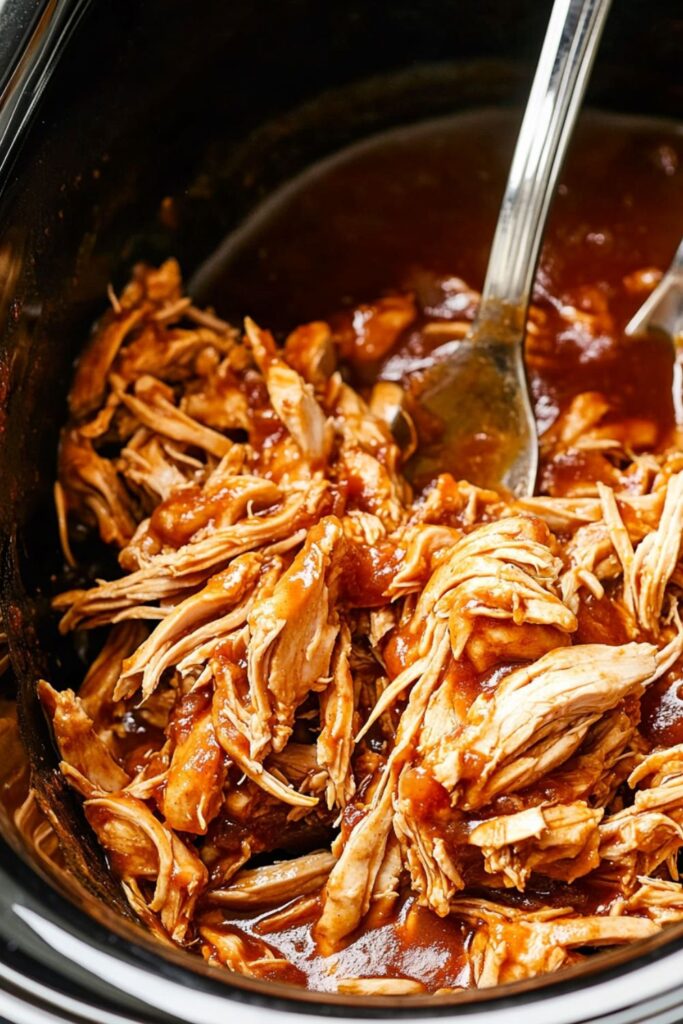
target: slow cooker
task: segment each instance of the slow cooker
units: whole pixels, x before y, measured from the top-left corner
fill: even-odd
[[[133,262],[177,255],[188,276],[271,192],[313,163],[377,132],[448,113],[523,103],[551,4],[534,0],[326,0],[196,1],[191,7],[179,0],[5,0],[0,5],[0,503],[2,612],[13,667],[0,681],[2,708],[19,707],[19,728],[0,731],[0,774],[5,785],[24,782],[29,751],[33,785],[56,809],[52,826],[66,842],[68,873],[55,867],[6,813],[0,816],[0,1017],[17,1024],[54,1021],[178,1021],[212,1024],[231,1016],[245,1022],[370,1018],[389,1020],[468,1017],[479,1024],[674,1021],[683,1019],[683,928],[677,926],[644,943],[602,955],[560,974],[490,990],[435,997],[354,997],[307,992],[220,972],[152,941],[130,917],[57,772],[46,728],[32,693],[36,676],[51,673],[67,679],[74,654],[57,636],[48,608],[49,580],[59,569],[51,490],[59,425],[64,421],[70,368],[109,282],[121,282]],[[620,0],[611,13],[586,102],[595,108],[632,114],[679,118],[683,103],[683,18],[676,0]]]

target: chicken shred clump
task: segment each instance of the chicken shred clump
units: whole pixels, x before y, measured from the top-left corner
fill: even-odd
[[[649,936],[683,915],[676,860],[683,843],[683,745],[656,746],[641,728],[641,700],[675,666],[683,651],[678,605],[682,583],[683,454],[677,450],[636,454],[623,423],[610,435],[609,395],[580,394],[542,439],[545,462],[586,451],[600,470],[572,489],[515,501],[444,473],[418,489],[403,474],[421,427],[409,396],[391,381],[353,389],[347,363],[375,361],[419,315],[412,295],[396,295],[362,309],[342,330],[317,321],[297,328],[282,345],[250,319],[240,332],[184,297],[178,265],[172,259],[158,268],[140,267],[100,322],[76,369],[61,444],[56,503],[65,557],[79,586],[55,597],[62,632],[92,630],[105,637],[77,691],[38,684],[66,778],[82,798],[84,813],[134,911],[157,935],[234,971],[345,992],[396,994],[497,985],[575,964],[596,949]],[[415,942],[426,920],[432,937],[441,923],[458,949],[450,979],[396,965],[396,944]],[[93,581],[76,574],[85,535],[94,533],[116,553],[119,569]],[[374,933],[374,955],[361,943]]]

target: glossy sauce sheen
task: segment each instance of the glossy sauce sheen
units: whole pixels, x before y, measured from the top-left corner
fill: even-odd
[[[200,300],[212,303],[224,316],[238,318],[246,312],[282,336],[297,324],[333,315],[384,293],[420,286],[421,275],[453,276],[480,290],[516,128],[516,117],[508,112],[483,111],[379,136],[308,172],[277,202],[245,224],[238,246],[228,243],[209,271],[199,273]],[[590,114],[583,117],[562,176],[546,234],[535,286],[534,303],[542,312],[553,344],[543,352],[529,351],[530,380],[539,428],[544,431],[575,394],[592,389],[607,394],[616,416],[649,420],[646,448],[665,444],[675,422],[671,395],[673,352],[670,344],[656,337],[636,344],[625,339],[622,330],[647,293],[631,275],[643,270],[663,271],[672,259],[683,224],[683,136],[667,125]],[[335,957],[334,975],[404,976],[423,980],[430,990],[466,984],[463,953],[468,931],[455,919],[441,920],[406,896],[390,919],[377,922]],[[265,939],[292,962],[291,980],[318,988],[330,987],[330,962],[316,958],[308,921],[278,933],[267,928],[267,913],[225,925]],[[672,743],[683,740],[683,698],[678,694],[683,674],[676,667],[650,693],[644,705],[643,727],[653,741]],[[391,552],[359,553],[345,576],[345,590],[369,606],[392,573]],[[621,642],[621,628],[609,602],[590,599],[582,610],[578,642]],[[420,321],[403,334],[389,357],[394,367],[435,347],[420,332]],[[537,894],[542,903],[596,906],[604,895],[578,885]],[[543,486],[557,491],[591,474],[589,463],[568,460],[555,466]],[[567,305],[597,317],[598,329],[587,330],[562,316]],[[399,672],[405,657],[399,635],[385,653],[390,674]],[[383,369],[378,362],[367,369],[368,378]],[[534,893],[517,899],[533,903]]]
[[[227,317],[239,320],[245,311],[280,334],[307,320],[325,318],[399,288],[421,291],[423,276],[458,277],[480,290],[515,135],[517,121],[511,112],[490,110],[432,122],[376,136],[305,173],[242,226],[238,244],[230,244],[196,276],[200,298],[213,304]],[[673,357],[668,342],[653,337],[632,345],[623,338],[623,328],[648,293],[639,290],[634,272],[666,269],[678,244],[683,220],[683,137],[667,124],[588,113],[579,126],[554,200],[536,279],[534,302],[544,316],[552,347],[529,344],[529,377],[540,430],[547,428],[574,393],[596,390],[608,394],[616,417],[647,418],[658,427],[643,445],[651,448],[664,440],[674,421],[670,391]],[[439,343],[420,334],[420,322],[404,334],[389,357],[392,375],[416,356],[427,354]],[[552,491],[590,475],[590,456],[558,463],[545,483]],[[562,317],[568,306],[599,319],[597,332]],[[366,382],[383,370],[382,363],[355,368]]]
[[[468,984],[464,949],[469,929],[455,918],[440,919],[428,909],[420,907],[412,896],[406,896],[388,919],[371,919],[362,934],[337,953],[323,960],[317,956],[310,929],[312,914],[298,926],[272,932],[268,924],[268,912],[243,924],[240,932],[258,936],[283,953],[295,968],[290,977],[280,973],[275,976],[278,980],[301,981],[305,978],[310,988],[325,991],[334,991],[337,979],[348,977],[390,977],[421,978],[432,991]]]

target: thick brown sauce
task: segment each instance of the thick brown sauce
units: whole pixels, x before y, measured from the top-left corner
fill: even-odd
[[[516,128],[515,115],[505,111],[483,111],[385,134],[354,148],[301,177],[268,211],[254,214],[222,256],[196,277],[205,298],[226,315],[238,318],[246,311],[281,334],[306,320],[325,317],[408,284],[421,289],[419,272],[461,278],[480,290]],[[669,387],[672,359],[670,347],[655,340],[636,346],[623,341],[623,328],[644,298],[631,275],[646,268],[665,269],[678,244],[683,216],[683,136],[665,125],[592,114],[582,118],[554,201],[537,275],[534,299],[550,320],[556,342],[542,371],[534,370],[531,380],[539,426],[546,427],[572,395],[585,390],[606,390],[620,414],[654,417],[664,432],[672,425],[673,411]],[[593,313],[607,312],[597,337],[562,319],[562,308],[569,305]],[[409,329],[393,354],[417,351]]]
[[[200,299],[212,302],[223,315],[238,317],[246,311],[281,335],[304,321],[333,316],[339,311],[407,287],[417,293],[418,305],[429,305],[433,275],[463,278],[472,288],[481,289],[493,229],[514,139],[515,117],[507,112],[485,111],[378,137],[307,174],[276,203],[244,226],[238,245],[230,244],[208,274],[198,275],[204,286]],[[603,392],[610,400],[613,420],[629,417],[644,421],[643,448],[665,444],[675,422],[671,394],[673,354],[670,344],[655,337],[635,344],[623,338],[623,328],[646,295],[635,272],[666,269],[678,244],[683,216],[683,136],[662,125],[591,115],[583,118],[564,171],[546,234],[533,297],[553,342],[544,349],[529,341],[530,380],[539,428],[545,430],[576,393],[591,390]],[[456,919],[441,920],[406,897],[392,917],[371,927],[338,954],[334,965],[316,958],[308,923],[264,936],[261,917],[232,921],[232,927],[263,938],[290,959],[311,988],[334,988],[330,975],[401,976],[421,980],[432,990],[466,984],[463,953],[467,932]],[[672,743],[683,740],[683,702],[680,669],[675,669],[647,695],[643,726],[652,741]],[[580,611],[579,642],[621,642],[623,628],[609,601],[588,599]],[[390,361],[392,373],[437,345],[422,334],[420,318],[399,339],[387,360],[355,368],[361,380],[369,380]],[[391,557],[378,561],[369,554],[351,568],[345,583],[370,605],[391,571]],[[610,894],[591,892],[586,885],[550,886],[537,900],[589,912]],[[543,485],[559,490],[595,472],[589,457],[559,462]],[[399,638],[384,651],[390,676],[399,673],[407,657]],[[594,317],[586,327],[566,315],[570,306]],[[446,311],[451,318],[473,315],[463,298],[460,308]],[[516,899],[533,904],[533,894]]]
[[[650,740],[656,745],[671,746],[683,743],[683,665],[678,661],[666,675],[649,688],[641,703],[642,719],[641,727]]]
[[[482,287],[493,229],[516,130],[514,113],[488,110],[437,121],[375,137],[308,171],[256,212],[196,278],[201,295],[229,317],[239,318],[246,310],[280,334],[309,319],[327,317],[338,323],[338,312],[397,289],[412,289],[430,317],[470,317],[474,308],[464,295],[447,301],[433,291],[433,276],[462,278],[476,290]],[[683,210],[683,138],[667,125],[589,114],[581,122],[557,192],[537,273],[534,301],[545,321],[541,339],[529,337],[527,363],[537,419],[543,431],[577,392],[597,390],[609,394],[613,418],[634,417],[640,421],[643,449],[663,443],[674,424],[670,390],[674,353],[661,337],[628,344],[622,330],[646,294],[636,273],[666,268],[678,243],[681,221],[673,211]],[[388,358],[354,366],[354,384],[369,382],[379,373],[395,377],[433,350],[444,338],[422,333],[423,317],[404,331]],[[555,493],[580,480],[600,475],[598,454],[560,459],[543,478],[544,486]],[[475,464],[487,457],[486,438],[476,437],[468,457]],[[437,442],[437,464],[465,476],[467,467],[454,465]],[[572,308],[589,315],[583,324],[570,316]]]
[[[314,905],[295,926],[273,931],[267,922],[273,911],[266,911],[252,917],[235,920],[230,930],[237,930],[243,935],[258,937],[289,960],[294,969],[273,973],[275,979],[302,984],[320,991],[334,991],[341,979],[359,977],[420,979],[432,992],[442,988],[466,987],[468,983],[465,946],[470,929],[455,917],[440,919],[430,910],[419,907],[413,895],[405,894],[388,917],[372,919],[359,936],[353,939],[340,951],[325,959],[318,957],[310,928],[317,910]]]

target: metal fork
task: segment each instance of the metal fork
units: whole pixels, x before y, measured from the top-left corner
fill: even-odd
[[[640,336],[656,331],[660,331],[675,339],[683,328],[683,240],[681,240],[674,256],[673,261],[657,286],[638,310],[626,326],[625,333],[629,336]]]
[[[501,484],[519,496],[533,493],[538,459],[536,427],[529,399],[523,361],[523,346],[527,309],[547,213],[610,5],[609,0],[555,0],[517,143],[493,241],[485,284],[477,316],[465,339],[446,343],[435,351],[436,362],[422,379],[417,401],[442,424],[441,448],[417,452],[410,473],[416,480],[442,470],[445,456],[469,479],[483,486]]]
[[[625,328],[625,335],[635,338],[660,333],[672,339],[675,350],[675,358],[673,372],[673,399],[676,423],[683,426],[683,238],[668,269],[657,286],[633,316]]]

